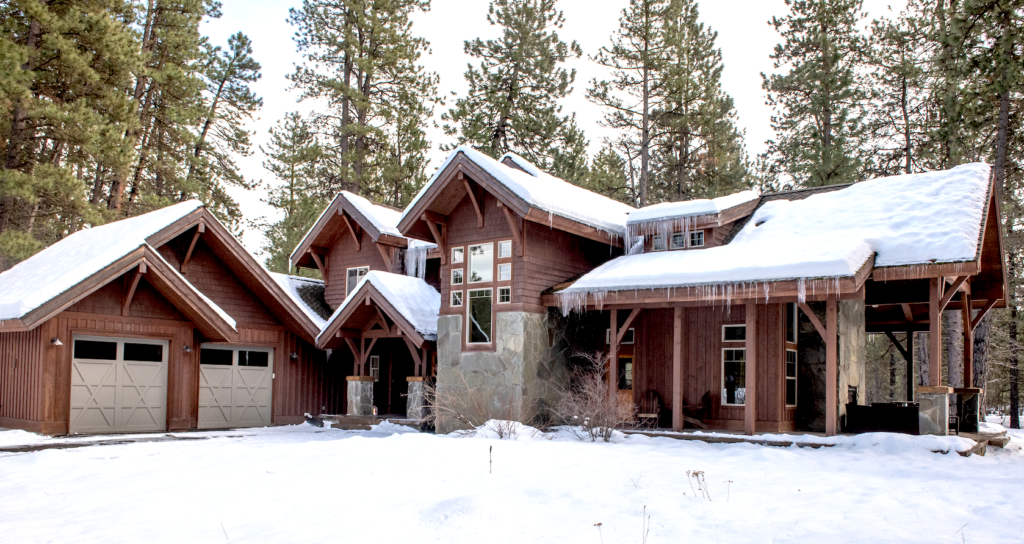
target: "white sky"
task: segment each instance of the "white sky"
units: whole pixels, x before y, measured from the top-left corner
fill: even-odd
[[[780,16],[787,12],[783,0],[720,0],[700,2],[701,20],[719,34],[717,44],[722,50],[724,65],[722,87],[734,98],[740,125],[746,132],[746,146],[751,158],[764,150],[764,141],[771,137],[770,108],[765,103],[759,73],[773,71],[769,55],[780,37],[767,23],[773,15]],[[286,23],[289,7],[301,4],[301,0],[223,0],[223,17],[205,24],[204,31],[214,44],[225,44],[229,35],[241,30],[253,40],[255,59],[262,64],[262,78],[253,89],[264,101],[264,107],[250,127],[257,145],[266,141],[267,131],[288,111],[309,111],[311,104],[297,104],[298,92],[289,90],[286,77],[301,59],[295,50],[292,27]],[[432,10],[414,18],[414,32],[430,40],[432,53],[423,59],[424,66],[439,74],[442,94],[449,98],[451,90],[462,94],[466,88],[463,74],[470,59],[463,51],[463,40],[499,36],[499,29],[486,23],[488,0],[433,0]],[[575,112],[578,122],[590,141],[592,154],[598,148],[607,132],[598,125],[603,112],[584,98],[585,89],[592,78],[603,77],[602,69],[586,58],[608,43],[617,26],[621,10],[628,4],[628,0],[559,0],[558,7],[564,11],[566,22],[560,34],[564,41],[577,40],[584,51],[584,57],[571,63],[578,70],[575,91],[563,103],[563,113]],[[263,191],[232,190],[231,194],[240,204],[245,219],[274,215],[274,210],[260,201]],[[238,159],[242,172],[247,178],[270,180],[271,176],[262,167],[262,155],[255,146],[253,156]],[[906,0],[864,0],[870,20],[903,9]],[[435,150],[431,154],[432,165],[438,165],[445,156],[435,148],[447,139],[440,130],[433,130],[430,135]],[[260,232],[246,231],[241,242],[251,251],[257,252],[264,241]]]

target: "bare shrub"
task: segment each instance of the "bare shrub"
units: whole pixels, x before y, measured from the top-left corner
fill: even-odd
[[[584,359],[586,363],[577,368],[571,375],[568,383],[560,392],[560,397],[554,407],[555,417],[568,427],[570,431],[581,440],[602,441],[609,442],[614,429],[634,426],[636,406],[620,404],[617,397],[609,395],[609,386],[603,378],[604,370],[602,362],[607,359],[603,353],[596,353],[576,354],[575,357]]]
[[[534,418],[531,414],[523,414],[521,409],[516,405],[513,388],[484,385],[471,387],[463,374],[460,370],[457,383],[440,386],[432,383],[424,383],[424,398],[427,405],[421,424],[436,428],[455,427],[455,432],[463,434],[471,434],[492,420],[487,429],[495,433],[499,439],[515,439],[523,425],[529,425]]]

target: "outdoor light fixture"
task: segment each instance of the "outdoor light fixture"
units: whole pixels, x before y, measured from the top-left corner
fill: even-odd
[[[193,350],[190,346],[187,345],[183,345],[183,351],[187,353],[191,353]]]
[[[64,344],[57,337],[53,337],[50,342],[52,345],[57,346],[61,346]]]
[[[298,355],[297,352],[292,352],[290,355],[290,359],[292,360],[296,360],[298,359]]]

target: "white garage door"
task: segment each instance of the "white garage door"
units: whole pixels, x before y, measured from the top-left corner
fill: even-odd
[[[202,345],[200,355],[200,382],[198,428],[211,428],[266,426],[271,424],[271,395],[273,372],[273,349],[212,345]]]
[[[70,424],[70,433],[148,432],[166,430],[168,341],[76,336],[74,340],[72,366]]]

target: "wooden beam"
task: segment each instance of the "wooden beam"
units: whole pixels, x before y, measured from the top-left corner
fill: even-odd
[[[523,238],[522,229],[516,220],[514,213],[511,209],[506,206],[499,200],[497,206],[501,209],[512,232],[514,240],[519,256],[523,256]]]
[[[358,225],[353,221],[339,208],[339,215],[341,218],[351,236],[356,246],[357,251],[361,251],[361,234]]]
[[[826,301],[826,333],[825,337],[826,351],[826,369],[825,373],[826,403],[826,436],[833,436],[837,434],[838,417],[837,415],[838,405],[837,356],[838,352],[837,339],[838,325],[837,321],[838,301],[833,296]]]
[[[369,375],[369,370],[366,366],[371,352],[378,338],[371,338],[368,346],[363,346],[364,348],[362,354],[362,364],[366,372],[366,375]],[[360,342],[362,345],[362,340]]]
[[[387,319],[386,319],[384,314],[379,306],[375,306],[375,310],[383,328],[390,329],[387,323]]]
[[[326,265],[319,255],[315,253],[310,250],[310,254],[312,257],[325,282],[328,280],[328,270]]]
[[[129,308],[139,283],[143,274],[147,273],[147,266],[145,262],[141,262],[135,272],[126,286],[126,290],[124,295],[122,309],[122,317],[128,317],[129,313]]]
[[[616,338],[616,342],[617,346],[621,345],[623,337],[628,331],[630,326],[638,315],[642,309],[636,308],[632,309],[625,322],[619,331]]]
[[[959,289],[964,282],[968,279],[968,276],[958,276],[952,283],[942,296],[940,302],[940,312],[944,310],[953,296]],[[940,288],[944,281],[940,280]]]
[[[963,343],[963,386],[968,388],[973,387],[973,370],[974,354],[973,350],[974,328],[971,326],[973,321],[972,317],[971,298],[969,290],[966,290],[961,293],[962,307]]]
[[[673,356],[672,379],[672,429],[675,431],[682,431],[683,425],[682,372],[682,320],[683,308],[678,306],[673,309]]]
[[[618,346],[615,340],[618,336],[617,315],[617,310],[613,308],[610,312],[610,331],[609,335],[610,339],[609,346],[609,396],[611,401],[617,403],[618,401],[617,395],[618,375]]]
[[[823,339],[827,339],[827,331],[816,315],[805,302],[798,302],[798,305],[818,332]]]
[[[180,269],[181,274],[185,275],[192,254],[201,234],[205,232],[205,226],[204,222],[200,221],[197,226],[197,230],[194,234],[190,244],[182,261]]]
[[[890,331],[886,331],[885,334],[890,340],[894,347],[899,351],[901,355],[908,364],[912,364],[912,356],[902,345],[896,338],[894,334]],[[908,333],[908,337],[912,334]]]
[[[992,299],[988,300],[971,322],[970,325],[972,332],[975,330],[985,316],[995,305],[998,301],[998,299]]]
[[[746,303],[745,316],[746,325],[745,338],[745,371],[744,394],[744,430],[747,435],[755,434],[757,403],[756,395],[757,385],[756,381],[757,371],[757,306],[755,302],[751,301]]]
[[[414,364],[414,376],[420,377],[424,376],[423,369],[423,361],[420,355],[420,351],[419,350],[408,336],[404,336],[402,337],[412,356]]]
[[[939,386],[941,382],[942,338],[942,325],[941,314],[943,306],[942,301],[942,286],[946,281],[942,278],[930,278],[929,284],[929,386]]]
[[[460,170],[457,177],[462,181],[467,193],[473,208],[476,213],[478,225],[478,228],[484,228],[484,217],[482,211],[481,206],[469,181]]]
[[[387,268],[387,272],[394,272],[392,254],[393,248],[387,248],[383,245],[375,242],[374,246],[375,245],[382,257]]]
[[[445,247],[443,238],[440,232],[438,231],[436,222],[429,217],[425,212],[422,217],[422,219],[426,224],[431,233],[431,234],[441,253],[441,264],[443,265],[447,264],[447,248]]]
[[[903,303],[901,305],[903,313],[905,318],[908,323],[913,323],[914,321],[913,314],[909,303]]]
[[[352,340],[354,339],[347,336],[344,339],[352,352],[356,364],[354,370],[356,376],[362,376],[362,364],[361,366],[362,354],[360,348],[362,345],[362,341],[360,337],[355,339],[359,341],[358,345]]]

